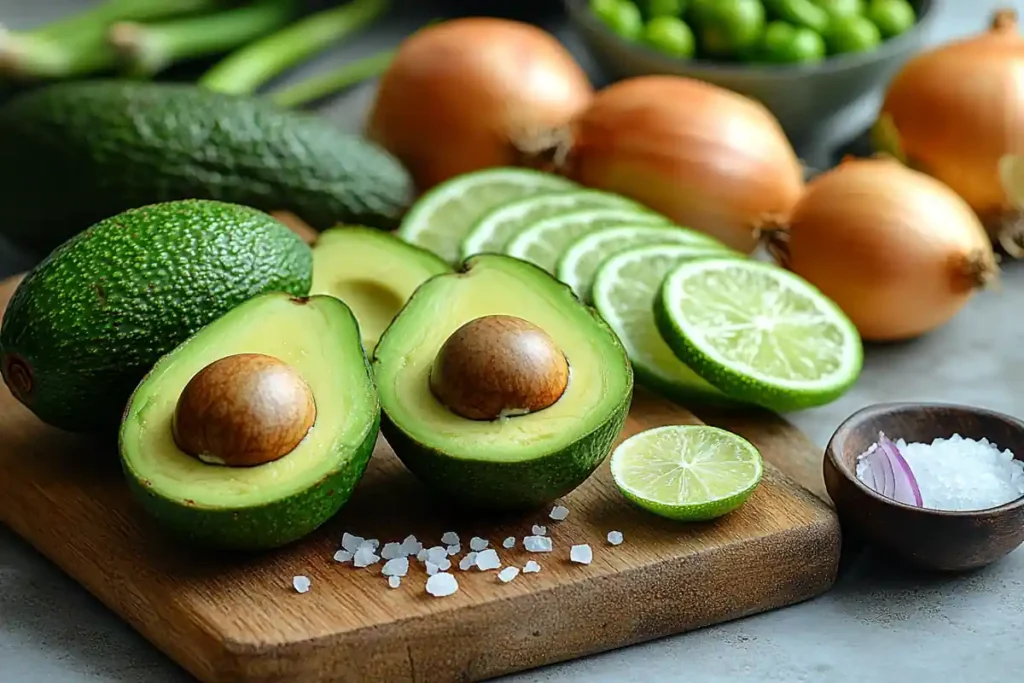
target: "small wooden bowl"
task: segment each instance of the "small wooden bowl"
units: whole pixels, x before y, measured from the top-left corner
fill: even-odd
[[[976,511],[940,511],[906,505],[882,496],[856,478],[856,458],[876,442],[880,430],[895,441],[902,438],[908,442],[930,442],[937,438],[949,438],[956,433],[965,438],[986,438],[1001,449],[1009,449],[1019,461],[1024,459],[1024,422],[1012,417],[983,409],[940,403],[887,403],[868,407],[852,415],[839,426],[827,446],[823,463],[825,485],[844,527],[858,533],[896,558],[918,568],[942,571],[961,571],[982,567],[1004,556],[1024,542],[1024,497],[997,507]]]

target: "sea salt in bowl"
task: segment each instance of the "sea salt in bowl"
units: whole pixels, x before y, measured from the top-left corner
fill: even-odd
[[[940,403],[889,403],[870,406],[853,414],[838,427],[826,448],[823,464],[824,483],[845,529],[855,531],[896,559],[922,569],[946,571],[960,571],[982,567],[1008,554],[1024,541],[1024,496],[1002,495],[996,485],[1017,469],[993,456],[990,466],[956,468],[950,464],[956,444],[942,444],[944,452],[933,451],[936,458],[946,457],[944,467],[925,468],[920,461],[930,450],[918,448],[906,462],[917,461],[924,506],[901,502],[881,494],[857,475],[858,458],[877,444],[881,432],[894,442],[931,444],[937,439],[959,437],[976,441],[986,439],[1001,451],[1009,450],[1016,461],[1024,461],[1024,421],[980,408]],[[932,509],[928,504],[944,507],[971,507],[971,500],[991,501],[994,497],[1008,501],[989,508],[964,510]],[[966,443],[961,456],[967,457],[985,445]],[[948,479],[936,479],[938,473],[947,473]],[[1015,478],[1008,485],[1018,486]],[[912,502],[914,496],[902,495]]]

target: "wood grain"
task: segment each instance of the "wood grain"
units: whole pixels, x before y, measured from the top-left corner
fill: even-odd
[[[498,518],[472,517],[432,500],[380,439],[369,468],[348,507],[308,540],[272,553],[232,555],[196,551],[169,538],[135,506],[122,480],[113,444],[70,436],[44,426],[0,387],[0,518],[201,681],[377,682],[472,681],[594,653],[771,609],[813,597],[830,588],[838,568],[840,538],[838,522],[832,510],[769,464],[762,485],[743,508],[714,522],[688,525],[660,520],[627,504],[614,488],[606,465],[564,501],[572,513],[560,524],[539,515]],[[425,574],[415,565],[399,589],[390,590],[376,568],[358,569],[331,561],[343,531],[387,541],[413,534],[435,544],[444,531],[455,530],[466,540],[480,534],[497,547],[505,536],[524,537],[534,523],[547,524],[556,552],[542,555],[499,549],[504,562],[519,565],[536,558],[543,570],[501,585],[493,572],[456,572],[461,588],[454,596],[437,600],[424,593]],[[638,390],[624,436],[658,425],[697,422],[686,410]],[[815,457],[784,429],[773,425],[764,439],[755,438],[768,461],[782,466]],[[570,544],[585,542],[595,549],[594,563],[586,567],[567,562]],[[310,576],[313,590],[301,596],[290,587],[295,574]],[[608,530],[622,530],[626,543],[613,548],[604,541]],[[0,308],[11,286],[0,288]]]

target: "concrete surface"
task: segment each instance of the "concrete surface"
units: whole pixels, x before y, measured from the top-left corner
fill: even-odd
[[[854,557],[834,590],[814,601],[748,619],[503,679],[510,683],[541,681],[608,683],[679,681],[736,683],[799,682],[826,683],[898,683],[913,675],[921,680],[980,683],[1009,681],[1024,662],[1018,639],[1024,622],[1024,549],[985,570],[959,577],[928,577],[903,573],[867,551]],[[183,683],[192,679],[41,556],[5,529],[0,527],[0,683],[21,683],[30,681]],[[979,405],[1024,416],[1024,347],[1017,339],[1024,331],[1019,302],[1024,296],[1024,268],[1012,264],[1006,268],[1002,290],[981,295],[949,326],[917,342],[869,349],[864,376],[849,394],[829,407],[789,416],[821,446],[844,417],[866,404],[890,400],[946,400]],[[944,0],[933,38],[938,40],[980,29],[996,2],[989,0]],[[396,41],[403,31],[436,14],[427,3],[410,2],[408,11],[358,44],[331,54],[325,61],[344,59]],[[81,4],[78,0],[27,3],[22,0],[0,0],[0,19],[14,27],[27,26]],[[325,108],[344,125],[356,128],[372,90],[365,88]],[[0,243],[0,276],[29,263]],[[1000,3],[1024,9],[1024,0]]]

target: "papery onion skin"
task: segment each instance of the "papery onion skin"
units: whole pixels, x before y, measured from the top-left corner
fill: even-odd
[[[846,159],[837,167],[813,179],[791,215],[777,254],[782,264],[817,287],[845,311],[866,341],[891,341],[913,338],[943,325],[957,313],[979,288],[999,274],[991,243],[977,216],[960,196],[935,179],[889,158]]]
[[[762,104],[709,83],[675,76],[643,76],[620,81],[598,92],[589,108],[572,122],[570,147],[562,173],[585,186],[623,194],[665,215],[678,224],[710,234],[735,249],[748,253],[756,247],[756,230],[767,218],[784,218],[798,200],[803,188],[803,168],[777,120]]]
[[[490,167],[521,165],[520,145],[534,142],[533,138],[542,132],[563,126],[590,103],[594,91],[584,71],[555,37],[529,24],[504,19],[471,17],[451,20],[424,28],[404,41],[383,77],[368,120],[366,134],[402,161],[422,191],[457,175]]]
[[[914,56],[901,69],[888,86],[875,132],[876,144],[880,149],[902,156],[908,164],[944,182],[964,198],[978,214],[993,237],[1002,228],[1004,215],[1012,208],[1000,182],[997,166],[1002,155],[1024,152],[1024,45],[1013,10],[1000,10],[984,33],[937,47]]]

